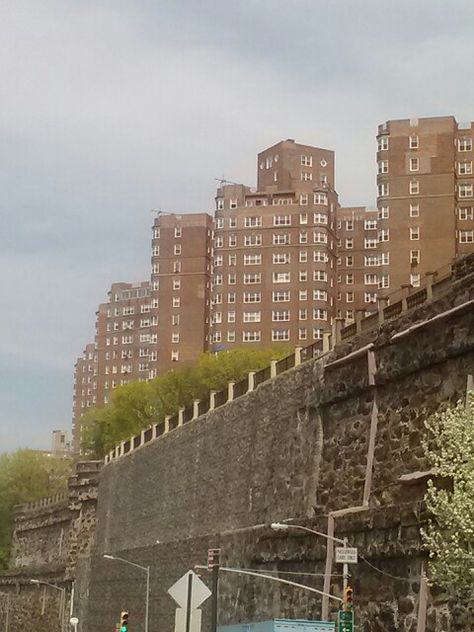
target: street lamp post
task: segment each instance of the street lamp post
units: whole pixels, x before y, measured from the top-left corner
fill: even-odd
[[[60,628],[61,632],[65,631],[64,630],[64,623],[65,605],[66,589],[56,585],[41,580],[33,579],[29,579],[30,583],[38,586],[43,585],[57,590],[61,592],[59,612]]]
[[[149,614],[149,605],[150,583],[150,567],[148,566],[146,567],[130,561],[120,557],[107,554],[103,554],[103,558],[110,560],[114,560],[122,562],[138,568],[146,573],[146,589],[145,612],[145,625],[144,632],[148,632]]]
[[[324,538],[331,542],[336,542],[342,544],[345,549],[348,545],[348,541],[346,537],[343,539],[332,536],[326,533],[320,532],[302,525],[283,523],[273,523],[270,525],[273,530],[280,531],[286,531],[290,529],[295,529],[305,531]],[[349,572],[348,563],[343,563],[343,592],[345,595],[345,591],[348,585]],[[325,574],[325,586],[327,583],[327,574],[329,571],[329,578],[330,576],[330,570],[326,569]]]

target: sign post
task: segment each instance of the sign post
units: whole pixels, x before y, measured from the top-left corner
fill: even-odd
[[[211,594],[211,592],[201,579],[191,569],[181,577],[168,591],[171,596],[180,607],[176,609],[175,622],[175,632],[200,632],[201,626],[201,612],[198,608]]]

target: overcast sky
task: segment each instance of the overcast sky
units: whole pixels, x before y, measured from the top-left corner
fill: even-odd
[[[343,205],[373,205],[375,196],[374,141],[377,125],[387,119],[454,114],[460,122],[474,118],[473,39],[474,0],[40,0],[4,0],[0,4],[0,157],[1,267],[4,278],[0,314],[0,451],[24,447],[49,447],[52,428],[70,429],[74,361],[94,335],[94,314],[112,282],[145,280],[149,275],[151,208],[179,212],[212,211],[217,176],[254,185],[256,152],[285,138],[336,150],[337,186]]]

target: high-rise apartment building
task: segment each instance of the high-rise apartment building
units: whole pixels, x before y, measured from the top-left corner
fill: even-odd
[[[113,283],[108,294],[109,301],[100,305],[96,315],[97,387],[96,405],[101,406],[108,403],[112,391],[118,386],[135,380],[144,381],[156,375],[157,353],[157,336],[156,329],[158,318],[156,305],[152,302],[150,284],[147,280],[136,284],[128,283]]]
[[[155,330],[158,341],[158,358],[157,373],[194,361],[198,355],[208,348],[213,222],[211,216],[205,213],[186,214],[160,213],[154,222],[152,247],[151,298],[158,311],[158,322]]]
[[[337,267],[337,316],[350,321],[354,320],[357,311],[361,311],[363,315],[377,309],[378,289],[384,287],[385,281],[379,271],[380,265],[380,255],[378,249],[378,239],[377,210],[370,209],[363,207],[340,207],[337,211],[337,229],[338,243],[337,252],[338,256]]]
[[[98,375],[97,352],[95,344],[91,343],[86,346],[82,354],[75,362],[73,401],[72,436],[72,445],[74,452],[79,452],[81,434],[80,419],[87,409],[97,404],[97,379]]]
[[[336,309],[336,213],[338,202],[334,179],[334,152],[297,143],[290,138],[265,150],[257,156],[257,190],[245,186],[225,183],[218,189],[216,199],[211,318],[212,350],[220,350],[249,344],[266,346],[280,342],[296,345],[322,339],[323,332],[329,329]]]
[[[387,294],[403,285],[419,286],[424,275],[450,263],[454,257],[472,251],[474,247],[474,226],[473,123],[458,124],[453,116],[404,120],[393,120],[379,126],[377,138],[378,145],[377,166],[379,245],[381,259],[380,272],[386,283],[384,290]]]

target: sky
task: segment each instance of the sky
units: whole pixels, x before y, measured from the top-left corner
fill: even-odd
[[[21,447],[48,448],[52,429],[71,429],[74,362],[88,342],[93,341],[95,312],[112,282],[147,280],[150,264],[152,209],[174,212],[212,211],[217,177],[255,185],[257,152],[285,138],[335,150],[337,163],[336,184],[342,204],[375,206],[375,136],[378,123],[391,119],[454,114],[460,122],[474,119],[474,83],[472,79],[474,4],[472,0],[84,0],[4,0],[0,4],[0,263],[4,278],[0,314],[0,453]]]

